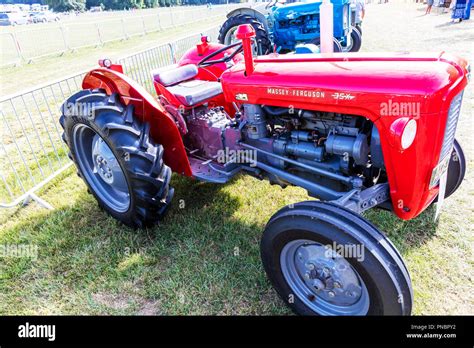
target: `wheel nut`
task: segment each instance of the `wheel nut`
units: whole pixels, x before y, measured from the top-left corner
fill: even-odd
[[[334,287],[337,288],[341,288],[341,284],[337,282],[334,282]]]
[[[335,294],[333,291],[329,291],[328,294],[328,296],[332,298],[333,296],[334,298]]]
[[[310,274],[309,273],[305,273],[304,276],[305,279],[310,279]]]
[[[313,263],[312,265],[311,263],[307,265],[307,268],[310,270],[314,270],[315,267]]]
[[[325,286],[323,282],[319,279],[315,279],[313,282],[313,287],[317,289],[319,291],[323,289],[324,289]]]

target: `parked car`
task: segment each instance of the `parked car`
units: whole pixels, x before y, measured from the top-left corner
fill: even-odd
[[[27,14],[22,12],[2,12],[4,13],[0,13],[0,26],[6,26],[11,25],[13,26],[18,25],[25,24],[29,23],[29,18]]]
[[[33,23],[39,23],[43,22],[43,23],[55,21],[59,21],[60,19],[59,15],[50,11],[45,11],[41,12],[31,12],[30,14],[30,18],[31,18]]]

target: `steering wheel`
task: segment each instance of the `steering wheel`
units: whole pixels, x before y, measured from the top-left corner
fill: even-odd
[[[227,46],[223,47],[212,53],[203,58],[202,60],[198,62],[197,66],[200,67],[205,67],[216,64],[221,63],[227,62],[231,60],[239,53],[243,50],[243,47],[241,42],[237,42]],[[234,47],[236,47],[236,49],[229,54],[219,59],[213,60],[210,59]]]

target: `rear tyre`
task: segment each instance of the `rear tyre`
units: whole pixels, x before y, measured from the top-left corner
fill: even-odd
[[[121,103],[118,94],[107,95],[103,90],[84,90],[68,98],[61,108],[60,123],[64,130],[63,139],[70,149],[70,157],[76,165],[78,173],[103,209],[116,219],[133,228],[140,228],[154,224],[163,216],[173,196],[173,190],[170,186],[171,169],[163,163],[163,147],[152,140],[149,135],[149,125],[142,122],[134,116],[132,105],[126,106]]]
[[[316,201],[306,201],[282,209],[269,220],[261,240],[261,256],[266,273],[279,295],[297,314],[306,315],[410,315],[413,299],[410,277],[401,257],[393,245],[375,226],[351,211],[333,204]]]
[[[254,29],[256,33],[256,45],[255,50],[258,55],[264,55],[272,52],[272,45],[267,31],[262,23],[253,17],[249,15],[238,15],[230,17],[226,20],[220,29],[218,39],[219,43],[226,45],[229,45],[236,42],[235,33],[239,25],[246,24],[250,24]]]

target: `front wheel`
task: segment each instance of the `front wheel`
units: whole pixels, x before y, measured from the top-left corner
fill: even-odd
[[[343,47],[344,51],[349,52],[357,52],[361,49],[362,36],[358,29],[356,27],[352,27],[351,32],[351,44],[347,47]]]
[[[447,171],[447,180],[445,194],[445,198],[447,198],[453,194],[457,190],[461,184],[465,176],[466,170],[466,160],[464,152],[462,147],[456,138],[454,141],[453,148],[450,159]],[[438,197],[435,198],[434,202],[438,202]]]
[[[343,48],[340,42],[340,41],[333,37],[333,52],[337,53],[339,52],[343,52]],[[310,42],[315,45],[320,46],[320,37],[317,37]]]
[[[410,277],[400,255],[391,242],[374,226],[358,215],[346,209],[333,204],[314,201],[307,201],[283,208],[270,219],[264,232],[261,243],[261,254],[264,267],[269,278],[279,295],[297,314],[306,315],[410,315],[413,298]]]

